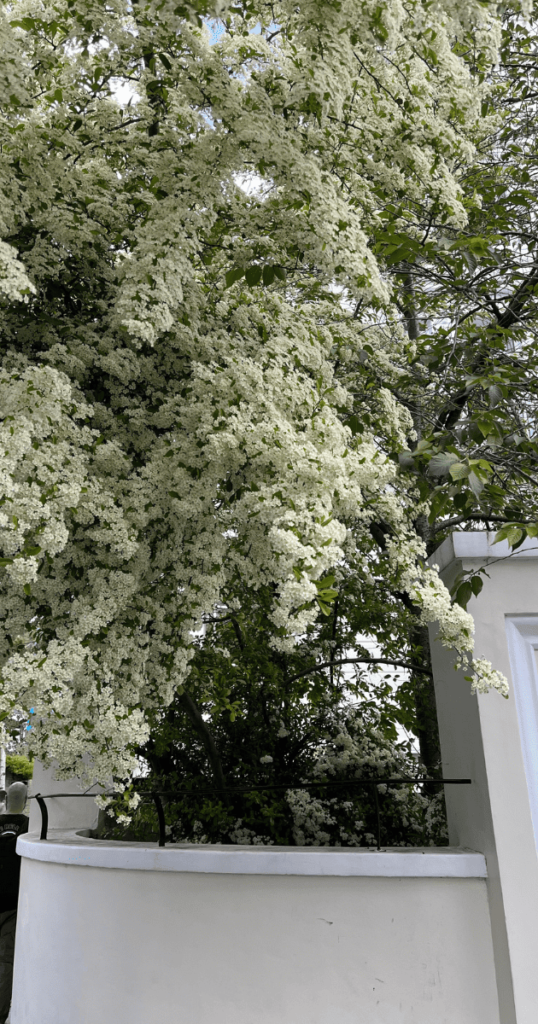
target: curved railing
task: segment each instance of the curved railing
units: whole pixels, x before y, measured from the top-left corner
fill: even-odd
[[[323,789],[343,787],[350,788],[371,787],[374,800],[376,819],[376,848],[381,850],[381,812],[377,785],[471,785],[472,779],[440,779],[375,777],[366,779],[338,780],[326,782],[315,782],[296,784],[283,784],[237,787],[226,787],[229,793],[247,793],[257,791],[277,791],[303,789]],[[159,829],[159,847],[166,846],[166,822],[161,797],[172,797],[184,793],[193,794],[191,790],[177,788],[173,790],[148,790],[140,793],[142,800],[146,798],[154,802],[157,814]],[[41,811],[41,826],[40,839],[46,842],[48,834],[48,811],[45,799],[83,797],[95,799],[96,793],[56,793],[43,795],[39,792],[29,798],[36,799]],[[196,795],[213,794],[215,789],[198,790]],[[106,793],[107,797],[121,794]]]

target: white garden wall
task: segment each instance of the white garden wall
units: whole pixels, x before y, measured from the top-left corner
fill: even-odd
[[[390,851],[216,847],[164,848],[99,842],[59,833],[46,842],[24,837],[19,841],[24,862],[17,939],[16,972],[12,1024],[469,1024],[499,1024],[484,859],[481,855],[446,850]]]

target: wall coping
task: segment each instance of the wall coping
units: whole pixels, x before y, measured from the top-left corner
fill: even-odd
[[[284,847],[180,844],[160,848],[155,844],[92,839],[74,830],[51,830],[47,841],[40,841],[38,833],[28,833],[18,838],[17,851],[23,858],[56,864],[111,869],[252,875],[357,876],[374,877],[420,877],[484,878],[488,876],[484,855],[473,851],[447,847],[371,849],[362,848]]]
[[[538,557],[538,539],[527,537],[520,547],[513,553],[506,539],[494,545],[495,531],[489,531],[454,532],[442,542],[428,560],[430,564],[435,565],[442,571],[455,561],[460,560],[475,559],[484,562],[503,560],[509,558],[518,560]]]

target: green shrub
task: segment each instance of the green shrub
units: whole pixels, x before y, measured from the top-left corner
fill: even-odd
[[[30,761],[27,757],[20,755],[6,755],[6,768],[16,780],[28,780],[32,778],[33,774],[33,761]]]

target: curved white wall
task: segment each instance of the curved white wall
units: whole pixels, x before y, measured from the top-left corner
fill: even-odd
[[[467,1024],[499,1024],[483,856],[443,850],[376,851],[169,847],[103,843],[63,833],[42,844],[31,836],[18,840],[23,858],[11,1024]]]

